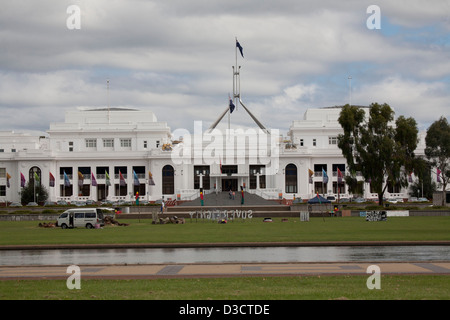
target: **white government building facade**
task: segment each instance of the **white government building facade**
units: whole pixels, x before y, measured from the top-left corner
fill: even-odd
[[[96,109],[80,108],[66,113],[64,123],[51,123],[46,136],[35,136],[30,134],[11,132],[0,132],[0,202],[19,202],[22,182],[41,183],[48,191],[50,200],[83,201],[87,200],[134,201],[137,192],[140,200],[192,200],[198,197],[201,187],[205,194],[218,191],[241,190],[257,194],[267,199],[309,199],[317,193],[345,197],[359,196],[374,199],[378,196],[371,192],[370,184],[361,177],[359,195],[350,195],[344,182],[338,183],[338,168],[344,175],[347,170],[346,162],[337,144],[337,135],[343,131],[338,122],[340,107],[308,109],[301,120],[293,120],[286,138],[273,131],[268,135],[258,128],[254,130],[229,130],[224,134],[216,129],[182,136],[174,135],[167,123],[158,121],[153,112],[126,108],[112,108]],[[399,189],[388,187],[386,198],[409,198],[407,187]],[[421,134],[416,154],[423,155],[425,135]],[[323,182],[323,173],[328,175],[328,183]]]

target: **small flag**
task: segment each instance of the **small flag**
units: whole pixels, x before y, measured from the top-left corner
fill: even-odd
[[[9,173],[6,173],[7,183],[7,188],[10,188],[10,181],[9,180],[11,179],[11,175],[10,177]]]
[[[137,175],[133,169],[134,182],[134,186],[140,186],[140,183]]]
[[[232,100],[230,96],[229,97],[229,106],[230,114],[234,111],[235,107],[235,105],[234,105]]]
[[[108,173],[109,172],[105,171],[105,182],[106,186],[111,186],[110,178]]]
[[[317,193],[317,197],[319,201],[319,204],[321,204],[321,199],[318,192]]]
[[[119,169],[119,173],[120,183],[119,181],[120,186],[126,186],[126,182],[120,170]]]
[[[136,192],[136,205],[139,205],[139,192]]]
[[[92,171],[91,173],[91,182],[92,186],[97,186],[97,182],[95,177]]]
[[[205,205],[204,204],[203,191],[203,190],[204,189],[200,189],[200,194],[201,206]]]
[[[49,172],[49,185],[50,187],[54,187],[55,185],[55,179],[51,172]]]
[[[148,174],[149,177],[148,182],[149,185],[155,185],[155,183],[152,176],[151,171],[149,171]]]
[[[324,169],[322,169],[323,177],[323,183],[328,183],[328,178],[327,174]]]
[[[22,189],[24,186],[25,188],[26,182],[24,175],[21,173],[20,172],[21,178],[21,185]]]
[[[339,168],[337,169],[338,177],[338,183],[342,183],[342,181],[343,175]]]
[[[244,204],[244,191],[242,185],[241,188],[241,205]]]
[[[66,173],[65,172],[64,170],[64,185],[67,187],[69,187],[71,184],[69,179]]]
[[[78,173],[78,184],[80,187],[83,186],[84,182],[84,176],[79,170]]]
[[[34,177],[35,181],[40,182],[39,175],[38,177],[37,172],[34,172]]]
[[[312,178],[314,174],[314,172],[310,169],[308,169],[309,177],[309,183],[312,184],[313,182],[313,178]]]
[[[441,172],[438,168],[437,171],[437,182],[440,183],[441,182],[440,177]]]
[[[241,54],[241,55],[244,59],[243,50],[243,49],[239,42],[238,42],[236,38],[236,46],[239,50]]]

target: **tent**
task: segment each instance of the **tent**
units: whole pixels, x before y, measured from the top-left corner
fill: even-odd
[[[312,198],[308,200],[308,204],[325,204],[330,203],[332,202],[328,200],[319,195],[317,195]]]

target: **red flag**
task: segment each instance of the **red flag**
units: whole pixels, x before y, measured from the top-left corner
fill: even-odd
[[[120,186],[126,186],[126,182],[122,174],[121,175],[121,171],[119,169],[120,182]]]
[[[55,185],[55,179],[51,172],[49,172],[49,185],[50,187],[54,187]]]

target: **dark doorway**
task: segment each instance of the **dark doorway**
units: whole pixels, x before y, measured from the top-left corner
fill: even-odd
[[[230,189],[233,191],[238,191],[238,180],[236,179],[222,179],[222,191],[229,191]]]

